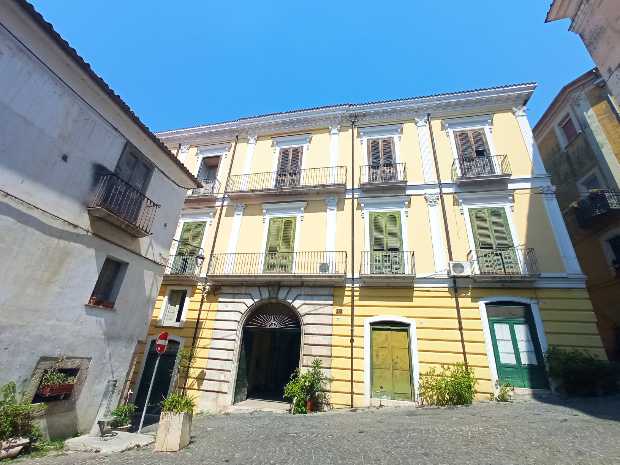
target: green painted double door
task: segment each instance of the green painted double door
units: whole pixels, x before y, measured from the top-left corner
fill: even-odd
[[[489,314],[489,323],[498,377],[500,384],[508,383],[515,387],[538,389],[547,388],[547,381],[543,357],[532,319],[529,307],[523,306],[491,306],[486,309]]]
[[[411,362],[409,334],[408,326],[371,326],[371,393],[372,397],[400,400],[412,400]]]

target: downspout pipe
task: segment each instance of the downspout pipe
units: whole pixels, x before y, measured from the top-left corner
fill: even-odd
[[[351,126],[351,268],[350,323],[350,407],[354,408],[354,339],[355,317],[355,285],[354,281],[355,271],[355,171],[355,132],[356,116],[352,114],[350,118]]]
[[[224,206],[224,202],[227,195],[228,180],[230,177],[235,158],[236,151],[238,143],[239,136],[238,133],[235,137],[231,158],[227,174],[223,192],[220,202],[212,243],[208,258],[206,272],[205,276],[202,280],[202,291],[198,314],[193,333],[190,354],[188,362],[188,370],[183,387],[183,391],[185,394],[189,378],[189,372],[193,360],[196,347],[196,342],[198,335],[198,329],[200,325],[205,300],[208,286],[208,273],[210,269],[215,248],[222,217]]]
[[[431,122],[431,114],[427,112],[427,122],[429,130],[431,145],[433,156],[435,172],[439,191],[439,198],[442,211],[442,215],[449,261],[453,261],[453,253],[450,233],[445,202],[444,195],[435,143]],[[451,285],[457,316],[458,326],[462,351],[463,359],[465,367],[468,367],[468,362],[465,344],[461,309],[458,294],[459,291],[456,277],[452,275]]]

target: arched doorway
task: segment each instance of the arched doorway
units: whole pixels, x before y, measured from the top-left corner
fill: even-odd
[[[301,338],[301,326],[299,318],[296,313],[287,306],[281,303],[274,302],[260,305],[249,315],[243,327],[241,346],[239,355],[234,402],[240,402],[248,398],[283,400],[283,389],[295,369],[299,367]]]

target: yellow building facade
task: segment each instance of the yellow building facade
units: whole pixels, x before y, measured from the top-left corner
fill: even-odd
[[[580,263],[587,278],[587,286],[590,293],[600,332],[608,357],[613,360],[620,360],[620,124],[616,100],[598,70],[594,68],[566,85],[556,97],[534,128],[534,134],[540,148],[542,159],[550,174],[554,185],[558,186],[557,197]]]
[[[296,367],[306,368],[317,357],[330,377],[330,401],[334,408],[418,400],[419,380],[431,367],[464,362],[476,371],[479,396],[487,396],[505,381],[525,389],[548,389],[543,356],[549,345],[589,348],[604,357],[589,296],[552,187],[535,144],[524,108],[536,85],[522,84],[495,88],[392,101],[301,110],[160,133],[160,137],[205,185],[188,194],[146,342],[136,360],[133,385],[137,403],[143,402],[146,381],[152,372],[152,339],[162,330],[169,332],[172,347],[166,367],[173,374],[179,348],[193,348],[187,381],[170,375],[159,383],[159,395],[180,382],[197,398],[199,410],[217,411],[250,397],[282,399],[282,387]]]

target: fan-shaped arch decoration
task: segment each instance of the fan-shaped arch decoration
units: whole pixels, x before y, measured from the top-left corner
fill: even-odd
[[[285,328],[299,328],[300,326],[298,318],[289,309],[260,309],[252,314],[246,323],[246,327],[274,329]]]

